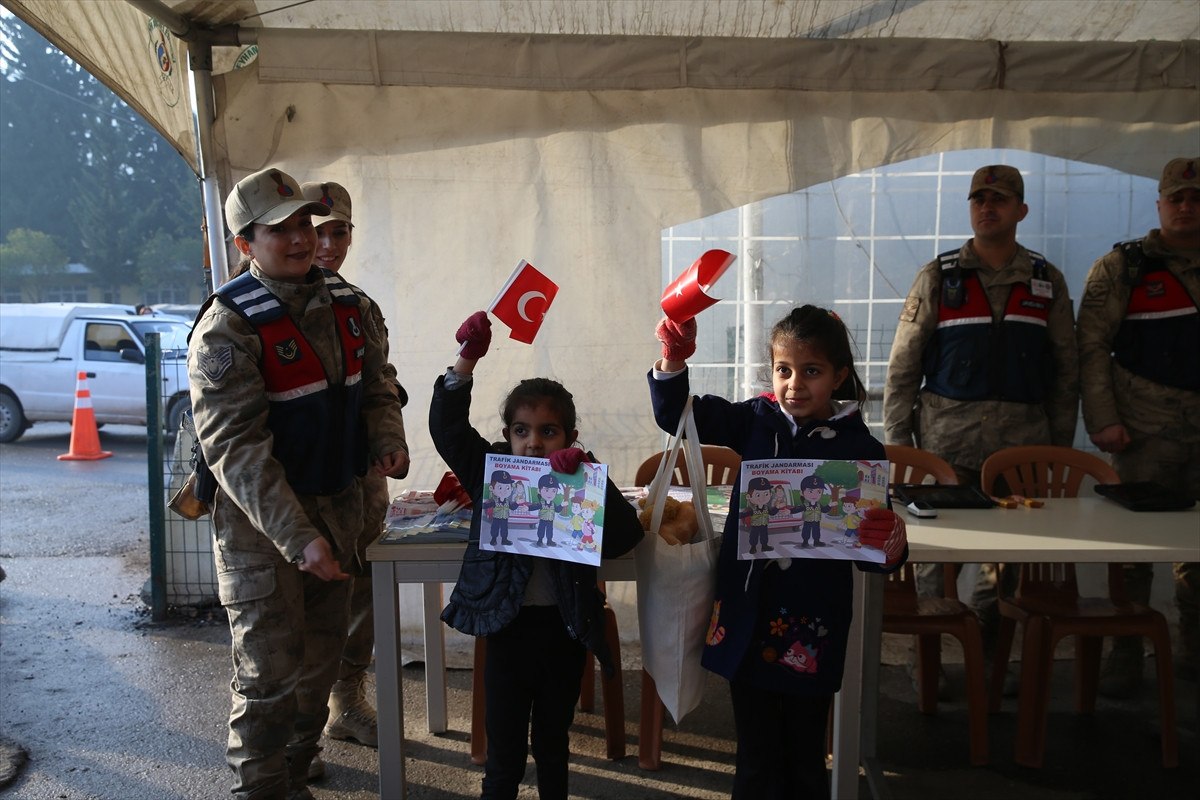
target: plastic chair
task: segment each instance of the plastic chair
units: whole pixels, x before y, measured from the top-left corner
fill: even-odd
[[[705,482],[708,486],[731,485],[736,483],[742,459],[735,451],[725,447],[709,445],[702,445],[700,449],[706,470]],[[647,486],[653,479],[665,452],[660,451],[643,461],[636,471],[634,486]],[[681,457],[677,459],[671,484],[681,486],[690,486],[690,478],[685,460]]]
[[[907,563],[903,568],[886,576],[883,604],[882,630],[889,633],[914,635],[917,641],[918,709],[923,715],[937,712],[937,685],[941,662],[941,634],[951,634],[961,643],[963,650],[969,725],[969,758],[972,765],[988,764],[987,718],[988,704],[984,673],[984,658],[980,627],[975,612],[958,599],[954,564],[944,564],[944,597],[919,597],[916,590],[914,566]],[[958,484],[957,477],[951,465],[928,451],[901,445],[885,445],[893,483],[919,483]]]
[[[1024,624],[1015,761],[1027,767],[1041,767],[1045,748],[1050,679],[1056,643],[1066,635],[1076,636],[1076,710],[1090,715],[1094,710],[1103,636],[1145,635],[1154,645],[1159,684],[1162,762],[1165,767],[1178,766],[1178,745],[1174,709],[1173,674],[1169,632],[1164,616],[1152,608],[1126,600],[1119,564],[1109,564],[1109,598],[1080,597],[1073,563],[1021,564],[1015,597],[999,599],[1001,617],[990,689],[990,708],[995,711],[1000,706],[1003,677],[1017,621]],[[982,467],[981,478],[983,491],[992,491],[1002,477],[1012,492],[1031,497],[1076,497],[1085,477],[1100,483],[1119,483],[1119,476],[1108,464],[1096,456],[1067,447],[1029,446],[1004,449],[987,458]]]
[[[624,687],[621,666],[620,642],[615,613],[606,601],[603,607],[605,634],[605,639],[614,664],[614,673],[612,677],[607,677],[599,671],[605,722],[606,754],[610,760],[624,759],[626,746],[624,714]],[[584,669],[582,674],[579,707],[582,711],[593,712],[595,704],[595,655],[589,650],[586,655]],[[603,593],[606,587],[603,581],[599,581],[598,586]]]
[[[657,770],[661,768],[661,754],[663,723],[665,707],[659,698],[654,680],[643,668],[641,683],[639,738],[639,767],[646,770]],[[740,455],[731,449],[719,446],[701,445],[701,452],[706,471],[706,485],[711,486],[736,484],[741,463]],[[653,480],[665,452],[659,452],[646,459],[637,469],[634,482],[635,486],[647,486]],[[690,486],[690,478],[685,460],[681,457],[677,459],[671,485]]]

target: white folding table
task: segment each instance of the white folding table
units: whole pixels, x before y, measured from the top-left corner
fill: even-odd
[[[1200,561],[1200,507],[1178,512],[1136,513],[1101,497],[1046,499],[1042,508],[942,509],[934,520],[906,516],[911,562],[995,563],[1046,562],[1103,563]],[[883,576],[858,573],[855,593],[856,615],[849,648],[861,643],[861,659],[848,652],[842,690],[835,699],[835,745],[840,745],[841,760],[834,759],[834,797],[858,800],[857,767],[861,761],[873,793],[882,775],[875,766],[875,752],[882,613]],[[859,693],[845,691],[857,683],[865,690]]]
[[[1099,497],[1046,500],[1043,508],[943,509],[936,519],[907,518],[911,562],[1155,562],[1200,561],[1200,510],[1137,514]],[[405,789],[398,583],[423,583],[423,611],[426,663],[428,726],[431,732],[445,732],[447,725],[443,628],[439,616],[443,603],[441,584],[457,580],[465,544],[376,544],[367,548],[374,582],[380,797],[392,800],[403,798]],[[863,764],[872,787],[878,779],[874,765],[883,576],[856,572],[854,623],[850,632],[842,691],[835,696],[834,750],[832,796],[846,800],[857,800],[859,764]],[[634,559],[630,556],[604,563],[600,576],[605,581],[634,580]]]

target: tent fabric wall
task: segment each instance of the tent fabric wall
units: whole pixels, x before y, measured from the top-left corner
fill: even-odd
[[[462,317],[486,304],[520,257],[531,261],[563,287],[534,346],[499,340],[479,370],[473,419],[480,430],[499,437],[498,404],[505,391],[521,377],[540,373],[561,379],[579,400],[583,442],[611,464],[617,480],[630,480],[637,462],[662,444],[648,409],[645,374],[658,352],[652,335],[661,285],[661,230],[667,226],[881,165],[944,150],[1015,147],[1152,175],[1172,156],[1193,150],[1200,134],[1191,90],[1083,93],[990,91],[897,93],[700,90],[557,92],[445,87],[337,86],[309,82],[263,83],[249,69],[218,78],[218,106],[225,110],[216,132],[228,183],[268,164],[278,164],[301,179],[342,181],[356,198],[356,232],[346,274],[378,299],[389,320],[394,360],[412,398],[408,413],[416,484],[429,483],[442,469],[423,426],[432,381],[454,358],[453,331]]]
[[[658,37],[566,36],[404,31],[334,31],[267,29],[258,34],[260,81],[303,81],[346,84],[511,88],[547,91],[701,89],[784,89],[802,91],[962,91],[1004,88],[1013,91],[1105,92],[1171,88],[1196,88],[1200,45],[1194,42],[1014,42],[899,38],[838,40]]]
[[[1198,78],[1197,48],[1200,26],[1194,0],[1056,0],[1049,14],[1044,0],[555,0],[498,3],[491,0],[357,0],[353,3],[325,0],[139,0],[185,18],[194,32],[240,26],[249,39],[277,37],[286,46],[264,45],[261,79],[377,84],[462,85],[560,90],[702,88],[837,90],[965,90],[982,88],[1117,91],[1184,86],[1195,90]],[[142,11],[121,0],[0,0],[4,5],[78,61],[147,118],[197,171],[196,143],[183,74],[184,46],[162,32]],[[217,73],[235,68],[236,48],[215,48],[212,61]],[[323,58],[309,56],[313,38]]]
[[[215,164],[225,189],[250,171],[276,163],[302,180],[338,180],[354,194],[357,229],[346,274],[377,298],[389,321],[393,358],[412,399],[407,412],[415,462],[410,485],[429,485],[442,471],[423,423],[432,381],[454,358],[453,330],[461,318],[485,304],[518,260],[526,257],[563,287],[534,346],[498,340],[477,377],[474,421],[481,430],[499,436],[498,403],[520,377],[541,373],[562,379],[578,400],[584,442],[612,466],[615,479],[629,480],[642,457],[662,444],[646,403],[645,373],[658,351],[652,335],[661,283],[662,228],[869,168],[946,150],[1008,146],[1154,176],[1171,156],[1196,153],[1200,137],[1200,27],[1194,0],[1131,0],[1119,3],[1061,0],[1049,15],[1038,0],[574,0],[306,3],[283,0],[165,0],[164,7],[204,25],[242,24],[258,37],[258,61],[216,76]],[[190,120],[181,103],[163,103],[148,18],[125,3],[78,0],[1,0],[127,98],[196,166]],[[214,61],[230,63],[234,52],[218,52]],[[836,263],[797,267],[836,270]]]

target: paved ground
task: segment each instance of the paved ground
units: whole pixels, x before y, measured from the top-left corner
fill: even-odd
[[[229,785],[222,761],[229,667],[228,632],[218,615],[151,625],[137,596],[144,575],[124,557],[4,558],[9,577],[0,587],[0,733],[28,750],[29,762],[3,795],[34,800],[221,798]],[[993,766],[966,768],[966,709],[962,701],[945,703],[936,717],[918,715],[903,666],[886,666],[882,677],[879,757],[887,772],[886,786],[895,798],[1022,797],[1026,800],[1193,797],[1200,781],[1195,684],[1181,683],[1177,697],[1184,767],[1169,771],[1159,767],[1155,695],[1148,689],[1134,703],[1101,702],[1094,718],[1077,717],[1071,710],[1069,661],[1058,664],[1045,768],[1037,771],[1013,766],[1014,701],[990,720]],[[677,729],[665,732],[663,771],[644,773],[636,764],[637,671],[628,669],[626,679],[626,723],[629,757],[616,763],[605,759],[601,716],[580,713],[573,736],[573,797],[598,799],[727,798],[730,784],[732,722],[724,687],[714,679],[706,703]],[[468,759],[470,671],[450,672],[451,731],[437,736],[425,732],[423,667],[418,661],[406,668],[405,712],[410,751],[410,798],[467,798],[477,796],[480,772]],[[333,742],[326,754],[331,778],[316,791],[317,797],[362,800],[376,796],[375,752],[358,746]],[[952,686],[962,679],[959,666],[948,666]],[[626,647],[626,661],[636,664],[637,647]],[[536,797],[531,784],[521,796]]]
[[[0,451],[0,564],[9,575],[0,585],[0,754],[6,739],[28,753],[28,761],[0,796],[33,800],[214,800],[227,796],[229,781],[223,758],[230,666],[227,628],[219,611],[153,625],[139,596],[148,573],[144,527],[137,514],[116,510],[112,497],[126,490],[137,496],[136,482],[114,477],[116,465],[83,474],[78,495],[39,494],[32,485],[60,472],[14,474],[10,467],[31,454],[7,444]],[[992,765],[981,769],[966,766],[966,709],[960,691],[933,716],[919,715],[903,664],[906,642],[888,637],[881,680],[879,759],[887,774],[883,789],[894,798],[1064,800],[1196,798],[1200,780],[1196,684],[1179,683],[1176,698],[1181,737],[1181,768],[1167,771],[1160,766],[1156,695],[1151,684],[1130,702],[1100,701],[1095,716],[1079,717],[1072,710],[1071,661],[1056,663],[1045,768],[1033,771],[1012,764],[1016,702],[1010,698],[990,722]],[[707,800],[728,797],[731,782],[732,722],[725,686],[713,678],[705,703],[678,728],[665,731],[662,771],[646,773],[637,767],[637,627],[623,622],[628,757],[616,762],[605,759],[602,716],[580,713],[572,736],[572,797],[590,800]],[[410,798],[448,800],[477,797],[481,772],[468,758],[470,670],[454,669],[449,674],[450,731],[438,736],[425,732],[423,663],[414,659],[404,671]],[[376,752],[336,741],[326,750],[330,778],[314,790],[317,797],[359,800],[376,797]],[[948,663],[951,688],[960,690],[961,666]],[[520,798],[535,798],[531,770]],[[136,441],[122,457],[137,458]],[[104,447],[114,441],[106,428]],[[870,796],[864,780],[859,796]]]

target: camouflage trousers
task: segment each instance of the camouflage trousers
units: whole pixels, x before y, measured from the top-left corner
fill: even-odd
[[[286,562],[279,554],[237,552],[237,568],[230,569],[229,559],[218,559],[218,577],[221,600],[228,613],[232,639],[234,675],[231,684],[232,701],[226,759],[235,774],[234,796],[243,800],[284,797],[289,783],[289,769],[307,765],[320,750],[319,740],[328,715],[328,695],[338,671],[338,657],[345,643],[351,585],[349,581],[323,581]]]
[[[357,567],[351,571],[354,576],[350,603],[348,636],[342,655],[337,677],[339,681],[357,681],[370,665],[375,642],[373,624],[373,588],[370,565],[366,557],[366,549],[381,533],[385,517],[390,501],[387,478],[370,473],[363,480],[364,525],[357,541]]]
[[[1200,501],[1200,441],[1189,441],[1167,436],[1148,436],[1130,428],[1131,443],[1125,450],[1113,456],[1113,465],[1123,482],[1155,481]],[[1195,662],[1200,661],[1200,563],[1175,563],[1173,567],[1176,606],[1178,610],[1182,657]],[[1154,565],[1147,563],[1123,564],[1126,588],[1131,601],[1149,604]],[[1151,515],[1146,522],[1154,522]]]
[[[999,622],[998,599],[1000,595],[1011,595],[1016,589],[1016,569],[1007,569],[1004,564],[986,564],[979,564],[971,592],[963,598],[963,602],[975,612],[980,621],[986,650],[991,648]],[[940,563],[915,563],[914,570],[917,593],[923,597],[944,597],[944,565]],[[981,470],[951,464],[961,485],[981,486]],[[997,490],[1002,494],[1008,494],[1007,485],[1000,485]],[[964,564],[959,567],[960,571],[971,566]]]

